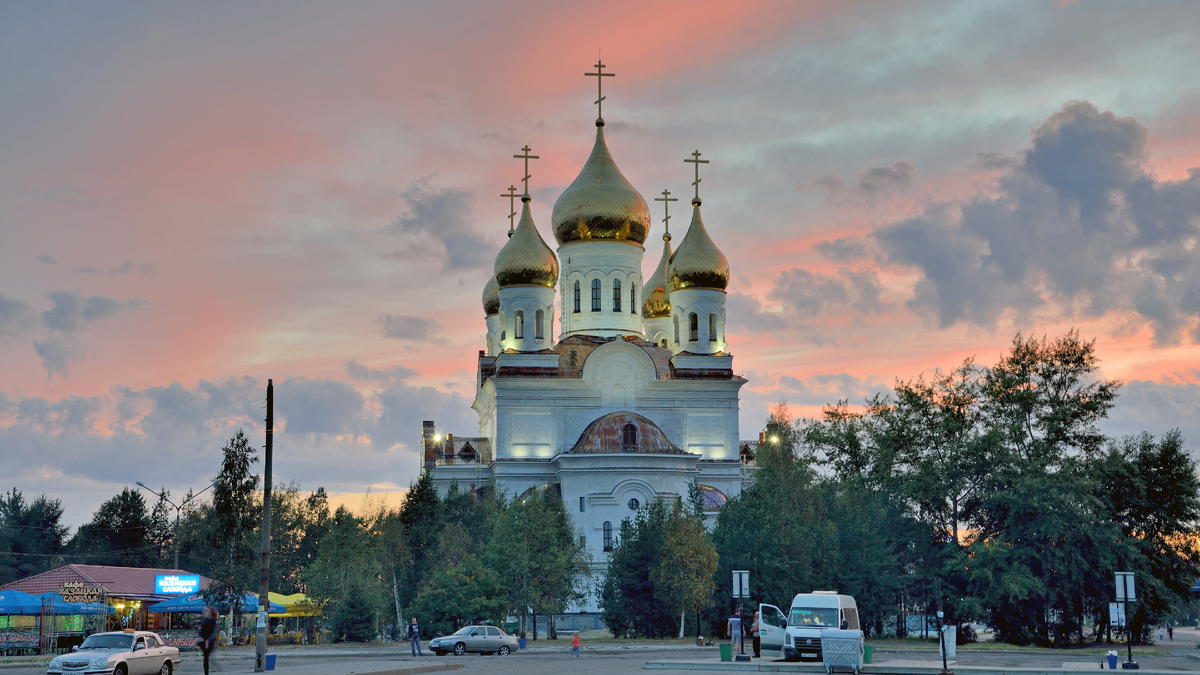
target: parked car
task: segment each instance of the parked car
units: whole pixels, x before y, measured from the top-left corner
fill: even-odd
[[[451,635],[437,638],[430,641],[429,648],[440,657],[450,653],[457,655],[462,655],[468,652],[505,655],[515,652],[518,648],[518,641],[516,637],[507,634],[496,626],[477,626],[464,627]]]
[[[48,675],[98,674],[113,675],[170,675],[179,668],[180,662],[179,650],[175,647],[167,646],[161,637],[153,632],[127,630],[119,632],[96,633],[88,637],[68,654],[58,656],[51,660],[47,671]]]

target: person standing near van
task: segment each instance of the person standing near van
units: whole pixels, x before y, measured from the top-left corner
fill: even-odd
[[[203,668],[205,675],[209,675],[210,661],[210,656],[217,643],[219,613],[213,606],[205,606],[202,612],[202,617],[199,630],[200,636],[199,645],[203,653]]]
[[[760,617],[760,612],[755,611],[752,626],[752,639],[753,655],[756,659],[761,657],[760,648],[761,650]]]

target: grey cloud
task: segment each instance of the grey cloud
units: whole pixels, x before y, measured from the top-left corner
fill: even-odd
[[[911,187],[915,167],[912,163],[905,161],[899,161],[888,167],[872,167],[863,172],[855,174],[857,187],[865,194],[871,196],[896,191],[902,191]]]
[[[1181,181],[1157,181],[1141,164],[1147,154],[1148,133],[1135,119],[1100,112],[1088,102],[1070,102],[1033,132],[1031,144],[998,179],[996,194],[959,203],[933,205],[916,217],[878,229],[874,235],[892,264],[915,268],[921,272],[910,307],[945,326],[962,321],[989,326],[1006,310],[1025,312],[1057,300],[1064,315],[1098,316],[1110,312],[1131,312],[1154,327],[1156,344],[1173,344],[1200,316],[1200,256],[1196,249],[1200,219],[1200,168]]]
[[[407,203],[409,211],[397,218],[383,231],[408,237],[423,236],[438,242],[445,250],[444,268],[450,270],[478,268],[491,262],[491,253],[495,250],[493,242],[477,233],[473,228],[470,218],[472,211],[472,195],[470,191],[450,188],[435,189],[430,187],[430,177],[425,177],[410,184],[401,195]],[[419,240],[411,243],[419,248],[423,245]]]
[[[970,169],[982,171],[988,171],[1008,169],[1013,167],[1019,163],[1018,159],[1000,152],[992,152],[984,153],[980,152],[975,154],[975,159],[969,166]]]
[[[15,336],[22,335],[32,330],[36,326],[37,320],[36,314],[32,307],[25,301],[0,293],[0,337]]]
[[[286,430],[292,433],[348,434],[355,437],[367,430],[364,421],[364,398],[348,384],[339,380],[327,379],[289,378],[275,386],[275,405],[279,415],[286,420]]]
[[[840,262],[851,262],[866,258],[867,249],[866,242],[859,238],[843,237],[835,240],[816,243],[814,248],[828,259]]]
[[[1132,435],[1145,431],[1158,437],[1174,428],[1179,428],[1192,453],[1194,459],[1200,460],[1200,421],[1194,413],[1200,406],[1200,372],[1193,371],[1183,378],[1173,378],[1159,382],[1144,380],[1131,380],[1124,385],[1108,418],[1099,424],[1104,433],[1114,436]]]
[[[87,324],[103,319],[110,318],[124,311],[142,309],[148,304],[141,300],[134,300],[119,301],[100,296],[91,296],[85,299],[76,291],[63,291],[48,294],[55,306],[41,313],[43,323],[47,328],[65,333],[74,333],[83,329]]]
[[[153,276],[157,274],[153,265],[144,265],[136,266],[131,261],[126,260],[121,266],[105,271],[93,266],[82,267],[77,271],[88,274],[97,275],[103,274],[114,275],[125,274],[137,270],[142,274],[148,276]]]
[[[356,380],[387,382],[406,379],[416,376],[419,372],[400,364],[384,368],[372,368],[355,360],[350,360],[345,363],[345,373]]]
[[[34,342],[34,347],[36,352],[42,360],[43,367],[47,372],[48,380],[53,374],[58,374],[65,378],[69,376],[69,364],[81,360],[85,354],[83,346],[72,336],[51,336],[44,340]]]
[[[52,265],[57,263],[57,260],[52,256],[48,254],[43,254],[38,257],[39,262],[46,264]]]
[[[414,316],[383,314],[379,320],[381,324],[383,337],[387,338],[444,344],[445,340],[439,337],[440,325],[436,320]]]
[[[829,199],[838,199],[842,198],[868,200],[907,190],[912,186],[915,167],[911,162],[899,161],[889,166],[873,167],[854,174],[854,184],[849,186],[839,174],[833,173],[815,177],[808,183],[823,190]]]
[[[189,487],[200,488],[220,467],[220,449],[239,427],[261,446],[266,381],[242,376],[217,382],[202,381],[191,387],[179,383],[142,389],[114,387],[108,396],[52,399],[0,392],[0,448],[27,460],[8,476],[11,485],[28,492],[82,491],[84,483],[92,493],[81,505],[83,512],[68,514],[68,520],[82,521],[101,501],[137,479],[183,492]],[[276,474],[281,481],[299,481],[309,490],[321,485],[334,492],[362,492],[374,485],[406,485],[418,475],[420,463],[415,441],[423,419],[433,419],[450,433],[473,433],[476,418],[465,397],[433,387],[414,387],[399,379],[387,382],[380,392],[363,396],[342,380],[295,378],[275,382],[276,414],[282,422],[276,429]],[[101,429],[103,420],[113,420]]]
[[[843,269],[836,275],[824,275],[801,268],[793,268],[782,273],[776,282],[775,286],[768,294],[769,299],[783,305],[786,314],[803,319],[815,318],[829,314],[841,314],[848,306],[855,314],[864,315],[879,313],[888,309],[889,305],[881,301],[882,288],[873,272],[859,272]]]

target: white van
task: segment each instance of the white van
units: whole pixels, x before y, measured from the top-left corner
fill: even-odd
[[[812,593],[795,595],[786,618],[776,606],[765,604],[760,605],[761,628],[760,633],[760,644],[765,656],[776,654],[788,660],[821,660],[821,634],[824,629],[837,629],[860,630],[860,623],[855,599],[851,596],[839,594],[835,591],[813,591]]]

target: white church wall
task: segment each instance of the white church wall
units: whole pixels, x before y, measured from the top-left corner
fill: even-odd
[[[560,263],[560,286],[562,293],[562,338],[575,333],[604,336],[641,334],[640,295],[642,286],[641,265],[644,250],[640,245],[623,242],[586,240],[561,245],[558,252]],[[592,281],[598,281],[600,286],[600,310],[592,311]],[[614,311],[613,281],[620,283],[621,302],[620,311]],[[577,282],[580,288],[579,312],[575,312],[574,289]]]

